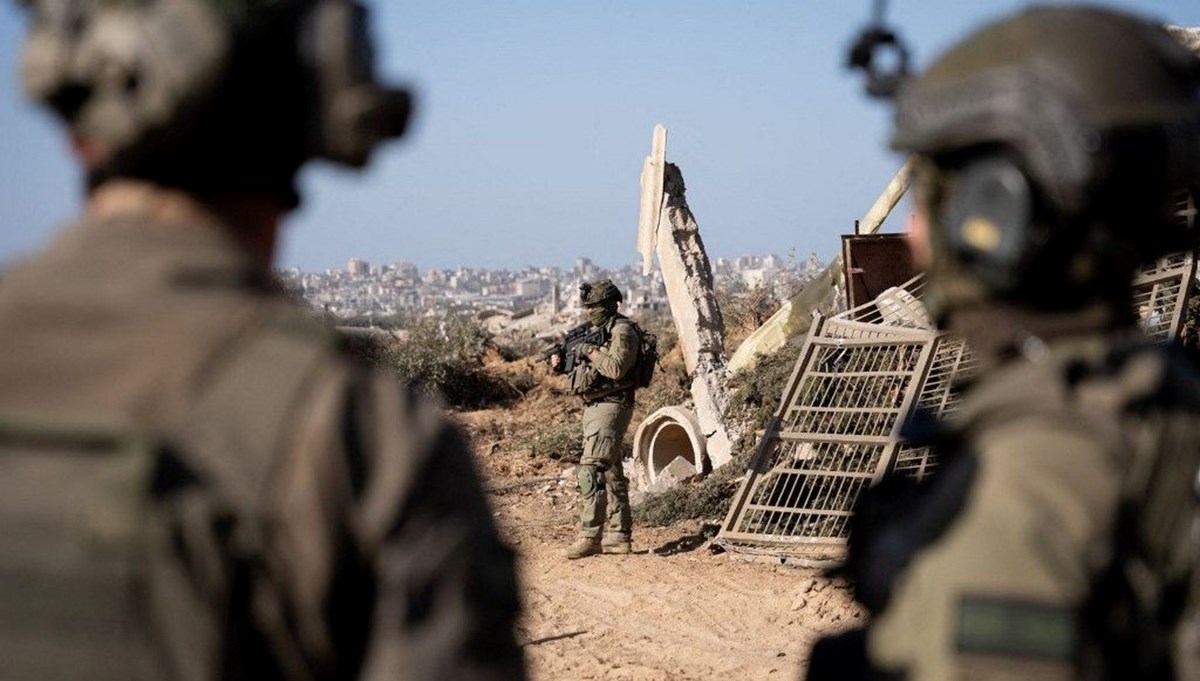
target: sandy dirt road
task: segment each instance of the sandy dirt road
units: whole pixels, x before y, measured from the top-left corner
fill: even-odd
[[[503,532],[519,553],[525,611],[519,630],[534,681],[605,679],[638,681],[721,678],[755,680],[796,679],[806,659],[808,647],[818,634],[854,626],[863,616],[851,602],[845,585],[825,579],[818,572],[756,562],[742,562],[726,554],[714,554],[697,521],[689,521],[670,528],[635,528],[634,555],[593,557],[569,562],[561,554],[576,534],[568,514],[575,500],[567,484],[552,485],[491,496]]]

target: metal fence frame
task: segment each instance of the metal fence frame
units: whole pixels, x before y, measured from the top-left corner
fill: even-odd
[[[903,443],[898,435],[902,423],[916,405],[940,417],[952,413],[958,404],[952,383],[975,366],[971,352],[962,340],[933,330],[917,301],[924,281],[919,276],[873,301],[829,318],[816,314],[778,407],[756,449],[744,479],[722,525],[717,541],[730,551],[804,565],[826,565],[843,557],[849,521],[858,494],[889,472],[896,471],[922,478],[937,466],[928,448]],[[1147,334],[1164,341],[1178,336],[1196,272],[1195,257],[1190,252],[1172,255],[1140,271],[1134,281],[1134,308]],[[920,354],[903,366],[836,373],[821,365],[829,352],[870,354],[871,349],[909,347]],[[869,433],[847,432],[855,417],[876,414]],[[850,391],[850,396],[817,395],[823,383],[827,392],[837,385]],[[882,394],[871,383],[897,385],[903,394]]]

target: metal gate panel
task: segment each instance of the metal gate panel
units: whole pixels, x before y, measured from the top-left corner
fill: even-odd
[[[860,493],[884,475],[896,454],[898,427],[918,397],[921,377],[930,361],[936,334],[905,329],[904,337],[866,340],[825,335],[829,320],[816,319],[783,399],[756,452],[744,483],[727,517],[719,539],[729,547],[748,552],[784,553],[798,559],[818,562],[841,555],[853,507]]]
[[[933,331],[912,302],[918,300],[924,280],[918,277],[870,302],[827,319],[816,316],[775,415],[759,443],[746,477],[725,519],[718,540],[731,551],[776,557],[809,565],[827,563],[843,556],[851,512],[859,494],[891,469],[922,479],[938,466],[929,448],[900,442],[899,427],[915,405],[941,418],[952,414],[959,404],[954,385],[976,369],[976,360],[963,340]],[[1165,341],[1178,337],[1197,265],[1191,252],[1171,255],[1139,271],[1134,282],[1134,309],[1146,334]]]
[[[916,407],[940,418],[944,418],[954,412],[958,404],[959,396],[954,384],[973,373],[977,367],[975,358],[963,339],[946,335],[938,337],[929,370],[924,378]],[[936,468],[937,462],[930,447],[901,442],[898,448],[893,470],[921,480]]]
[[[1134,279],[1133,294],[1134,310],[1145,333],[1155,340],[1165,341],[1177,338],[1181,330],[1187,301],[1196,270],[1196,261],[1191,253],[1181,252],[1166,257],[1140,270]]]

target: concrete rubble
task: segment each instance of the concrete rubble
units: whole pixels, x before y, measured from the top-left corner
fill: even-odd
[[[1188,28],[1179,26],[1167,25],[1164,28],[1170,33],[1186,47],[1199,55],[1200,55],[1200,27]]]
[[[658,477],[647,491],[652,492],[661,492],[693,479],[697,476],[698,472],[692,462],[679,455],[658,473]]]
[[[692,378],[691,394],[694,407],[692,415],[705,440],[704,449],[690,452],[691,465],[700,473],[720,466],[731,460],[732,440],[722,419],[728,401],[725,386],[724,324],[713,287],[712,269],[699,232],[699,227],[686,202],[686,187],[680,168],[665,161],[666,129],[659,125],[654,128],[651,154],[645,160],[641,177],[641,212],[639,217],[638,250],[642,254],[644,271],[649,273],[653,255],[657,254],[686,369]],[[639,427],[635,439],[642,439],[647,423]],[[651,456],[640,462],[652,466],[655,459]],[[651,480],[659,474],[657,468],[649,473]]]

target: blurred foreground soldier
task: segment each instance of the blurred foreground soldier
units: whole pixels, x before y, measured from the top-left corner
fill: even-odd
[[[1170,191],[1200,176],[1200,61],[1157,27],[1115,12],[1093,9],[1037,9],[986,27],[936,61],[923,76],[900,90],[894,146],[920,155],[913,247],[929,271],[927,303],[943,327],[968,339],[982,365],[949,424],[914,417],[908,436],[935,447],[941,469],[923,484],[890,477],[864,495],[856,513],[847,565],[859,600],[873,614],[867,629],[821,640],[813,651],[809,679],[1197,679],[1197,470],[1200,463],[1200,387],[1195,370],[1173,347],[1154,346],[1137,331],[1131,312],[1131,275],[1141,262],[1184,247],[1184,235],[1170,223]]]
[[[627,554],[631,552],[631,515],[629,501],[629,485],[622,466],[621,444],[631,419],[639,381],[637,367],[641,342],[640,333],[634,322],[616,311],[624,296],[610,280],[604,279],[580,286],[581,302],[587,312],[590,329],[570,351],[572,356],[569,379],[571,392],[580,396],[585,404],[583,419],[583,451],[577,472],[580,501],[580,537],[567,549],[566,558],[577,559],[602,553]],[[552,368],[558,368],[563,356],[555,354],[551,358]]]
[[[280,219],[296,205],[295,174],[310,159],[362,167],[374,147],[404,131],[409,97],[375,83],[362,6],[345,0],[77,2],[31,1],[32,30],[23,55],[27,91],[64,119],[89,180],[85,213],[40,255],[5,275],[0,315],[0,677],[13,681],[69,679],[520,679],[524,666],[511,629],[517,608],[511,552],[499,542],[465,442],[436,411],[386,377],[347,359],[334,336],[274,290],[269,273]]]

